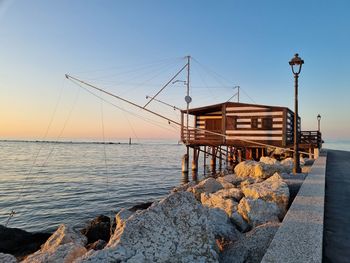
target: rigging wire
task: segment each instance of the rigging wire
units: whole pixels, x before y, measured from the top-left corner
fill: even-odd
[[[209,73],[212,73],[212,75],[217,77],[217,80],[221,82],[219,78],[222,78],[220,79],[227,81],[225,82],[231,83],[230,81],[218,73],[212,70],[208,67],[204,65],[194,58],[193,59],[194,61],[205,70]],[[243,92],[252,102],[256,104],[255,100],[251,98],[252,97],[248,95],[244,88],[240,87],[240,88]]]
[[[41,151],[45,144],[46,143],[42,143],[39,148],[38,152],[36,154],[33,162],[28,172],[26,173],[24,181],[22,184],[17,197],[16,202],[20,202],[23,199],[24,195],[24,189],[29,177],[33,172],[34,167],[37,162],[37,160]],[[49,122],[49,124],[45,132],[45,134],[42,140],[40,141],[45,141],[47,137],[49,131],[52,125],[55,116],[57,111],[58,106],[60,103],[65,83],[64,79],[63,85],[61,91],[60,91],[58,100],[54,108],[54,110]],[[73,106],[70,111],[67,118],[59,135],[56,139],[57,142],[60,139],[67,124],[79,95],[81,89],[77,89],[77,93],[74,101]],[[54,143],[51,149],[51,150],[42,164],[37,166],[39,169],[36,173],[40,173],[46,164],[50,157],[56,146]],[[14,210],[12,210],[6,223],[6,225],[7,225],[12,217],[16,214],[18,214],[18,212]],[[29,187],[35,182],[30,182],[32,183],[27,186]]]
[[[137,74],[137,77],[140,78],[140,76],[144,76],[145,75],[147,76],[154,72],[156,73],[151,77],[140,83],[136,84],[136,86],[139,86],[135,89],[131,89],[131,90],[135,90],[152,80],[159,76],[165,72],[171,69],[176,65],[179,63],[177,62],[173,62],[161,67],[162,68],[158,68],[154,71],[150,72],[145,72],[142,74]],[[135,80],[136,76],[132,76],[128,78],[123,80],[124,81],[120,81],[120,77],[118,80],[117,85],[121,85],[126,84],[133,85],[128,82],[131,80]],[[109,84],[107,83],[114,85],[112,86],[116,86],[116,81],[111,80],[109,81],[104,78],[101,79],[103,79],[102,83],[100,80],[100,83]],[[91,80],[99,80],[102,78],[95,78]],[[127,90],[130,91],[130,89]]]
[[[246,93],[244,89],[241,88],[241,89],[246,96],[254,103],[257,104],[255,101],[256,100],[254,100]]]
[[[163,64],[169,62],[175,61],[179,61],[183,59],[182,57],[177,57],[173,58],[167,58],[143,64],[133,65],[128,65],[128,67],[133,68],[130,70],[126,71],[126,74],[128,71],[132,71],[139,70],[144,68],[148,68],[154,65]],[[89,70],[85,71],[75,72],[75,74],[79,74],[92,73],[106,71],[118,69],[120,68],[125,69],[127,66],[125,65],[119,65],[121,66],[108,67],[108,68],[93,70]],[[119,73],[123,74],[120,72],[119,72]]]
[[[174,132],[173,131],[164,126],[161,126],[164,124],[160,122],[154,120],[137,114],[133,112],[127,110],[122,107],[115,104],[111,102],[96,94],[80,84],[79,82],[75,81],[73,81],[74,83],[89,93],[96,97],[113,106],[124,112],[128,113],[142,120],[146,121],[146,120],[154,125],[166,130],[170,131]]]

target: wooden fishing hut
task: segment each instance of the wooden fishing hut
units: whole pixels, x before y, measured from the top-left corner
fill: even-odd
[[[198,160],[200,152],[204,152],[204,165],[206,165],[206,156],[211,155],[210,166],[213,173],[216,169],[217,158],[219,161],[219,169],[222,170],[222,161],[225,160],[229,167],[243,160],[248,159],[259,160],[261,156],[268,155],[268,148],[274,147],[292,149],[293,145],[294,113],[286,107],[272,106],[242,103],[236,102],[226,102],[223,103],[185,110],[181,110],[181,140],[188,147],[193,149],[192,171],[198,170]],[[299,146],[300,150],[307,150],[310,155],[314,154],[321,146],[321,133],[318,131],[300,131],[301,121],[299,116],[298,123],[300,137],[299,140]],[[187,113],[194,120],[193,127],[185,125],[184,117]],[[183,163],[183,168],[187,165],[188,172],[188,159],[186,164]]]

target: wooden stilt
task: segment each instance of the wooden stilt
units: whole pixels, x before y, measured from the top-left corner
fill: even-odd
[[[189,159],[187,154],[184,154],[182,158],[182,172],[187,173],[188,173],[188,159]]]
[[[206,164],[207,150],[206,146],[204,146],[204,162],[203,160],[204,166],[204,176],[206,173]]]
[[[238,159],[238,162],[242,162],[242,150],[240,149],[238,149],[237,153],[238,157],[237,155]]]
[[[232,168],[234,159],[233,147],[231,145],[228,149],[228,163],[230,168]]]
[[[188,173],[189,167],[189,146],[187,146],[186,145],[187,151],[186,155],[185,153],[182,159],[182,172]]]
[[[221,146],[218,147],[219,153],[219,170],[221,173],[222,169],[222,150]]]
[[[212,147],[212,154],[210,163],[211,169],[212,174],[215,174],[216,170],[216,147]]]
[[[192,171],[197,171],[198,169],[198,161],[199,153],[199,149],[196,148],[198,147],[194,147],[193,150],[192,166]]]

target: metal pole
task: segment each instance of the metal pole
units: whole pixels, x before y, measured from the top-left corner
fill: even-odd
[[[189,97],[190,78],[190,56],[187,56],[187,80],[186,84],[187,88],[187,97]],[[191,102],[187,101],[187,106],[186,110],[187,114],[186,113],[187,117],[187,143],[189,143],[189,133],[188,129],[189,125],[189,103]]]
[[[300,165],[299,146],[299,138],[298,111],[298,74],[295,73],[294,75],[295,79],[295,104],[294,123],[294,163],[293,172],[294,174],[299,173],[301,172]]]
[[[318,118],[318,130],[320,133],[320,118]]]
[[[240,101],[240,86],[237,86],[238,90],[238,104]]]

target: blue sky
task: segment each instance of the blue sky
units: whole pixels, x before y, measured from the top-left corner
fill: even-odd
[[[143,96],[153,94],[185,63],[180,58],[190,54],[201,64],[193,62],[192,85],[193,106],[225,101],[234,93],[230,86],[241,85],[242,91],[241,102],[287,106],[293,110],[294,104],[293,78],[288,62],[297,51],[306,62],[300,75],[299,106],[303,130],[315,130],[317,126],[316,115],[322,114],[321,128],[325,138],[350,138],[349,98],[350,68],[349,1],[257,1],[77,1],[0,1],[0,122],[2,129],[0,137],[9,138],[41,138],[50,127],[48,137],[99,138],[101,134],[101,121],[103,120],[107,137],[122,138],[132,134],[138,137],[178,137],[177,131],[168,127],[161,121],[124,105],[125,109],[139,116],[131,115],[112,107],[64,79],[64,74],[69,73],[94,82],[102,87],[142,104],[146,102]],[[183,108],[184,87],[178,84],[168,89],[161,98]],[[130,69],[156,62],[160,64],[150,72],[121,73]],[[158,126],[144,121],[144,116],[160,122]],[[202,65],[220,74],[220,80],[208,71]],[[161,66],[167,67],[163,74],[148,80],[162,71]],[[164,110],[160,106],[152,105],[155,110]],[[128,74],[129,81],[119,82]]]

